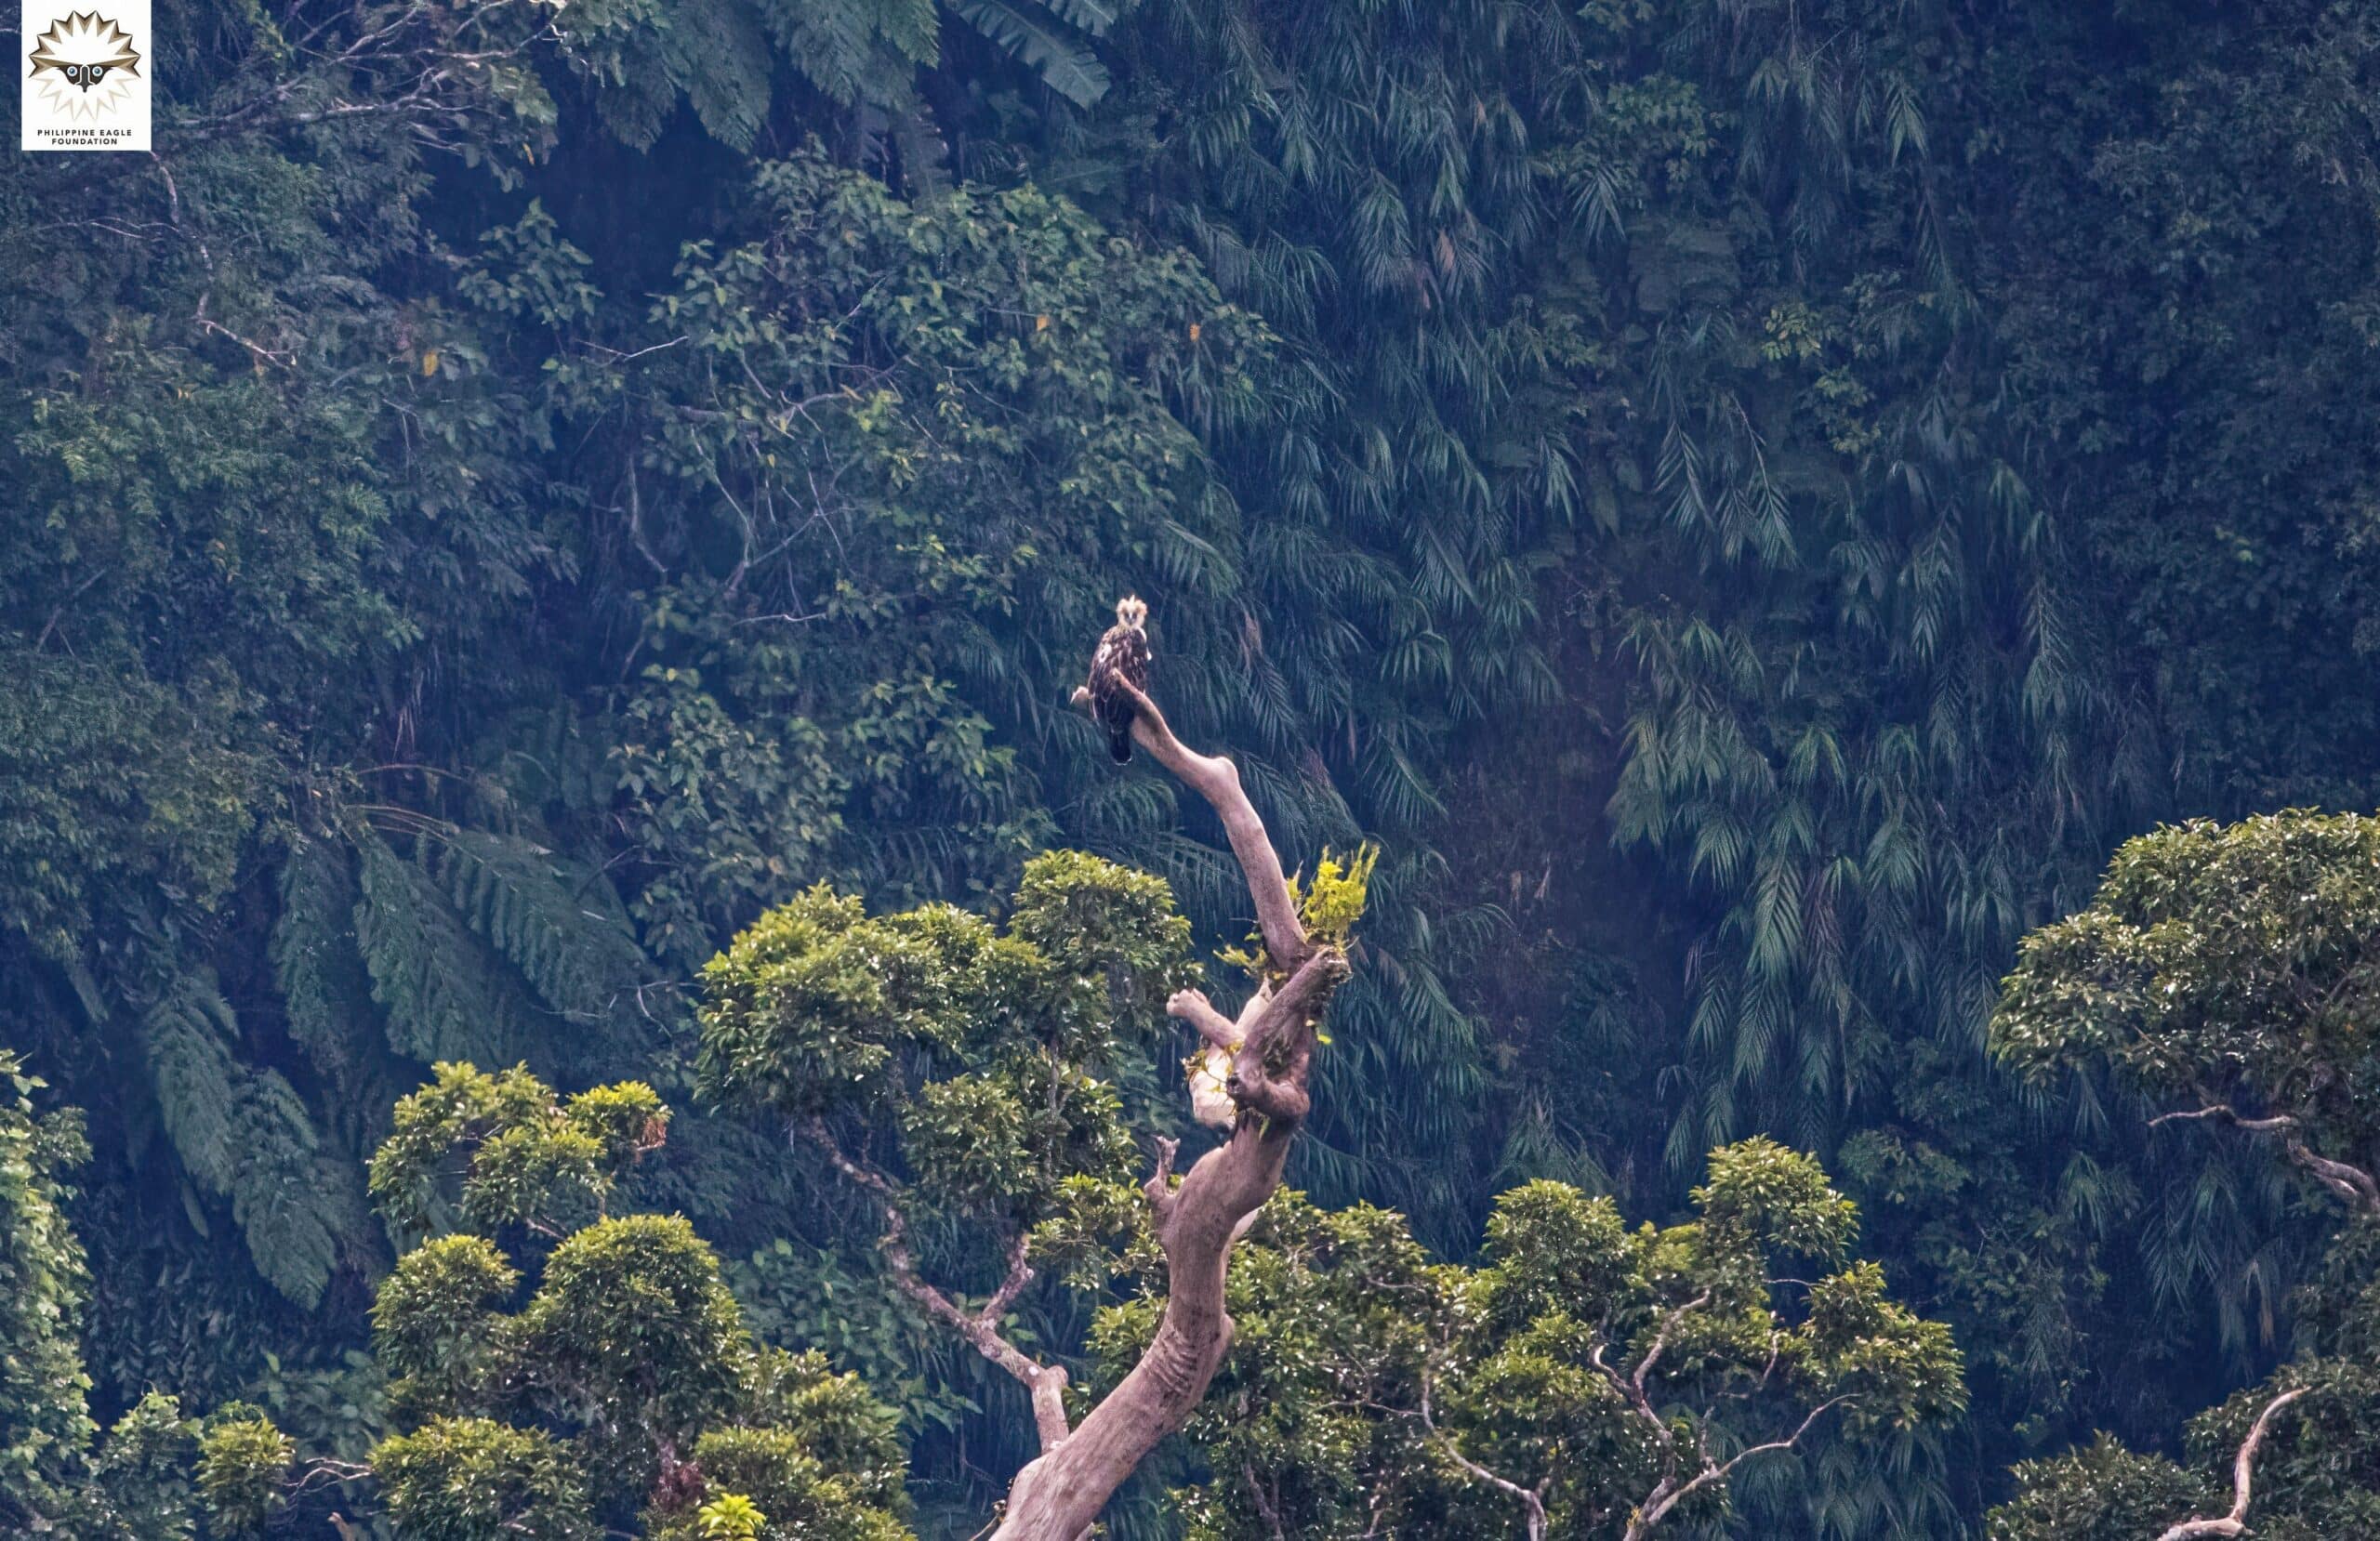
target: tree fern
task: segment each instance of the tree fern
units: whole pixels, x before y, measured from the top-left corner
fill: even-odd
[[[377,1019],[355,940],[357,897],[351,851],[344,841],[325,836],[299,838],[289,850],[281,871],[281,908],[268,945],[292,1035],[318,1067],[337,1083],[352,1089],[356,1082],[361,1048],[377,1030]]]
[[[287,1297],[310,1308],[317,1303],[333,1271],[348,1258],[367,1254],[374,1234],[356,1166],[350,1155],[324,1141],[295,1089],[276,1071],[253,1071],[242,1089],[239,1106],[245,1151],[231,1196],[234,1217],[263,1275]]]
[[[797,70],[829,99],[847,106],[865,101],[883,104],[906,86],[905,72],[933,61],[939,55],[939,20],[936,0],[762,0],[760,17]]]
[[[446,892],[421,865],[400,857],[377,835],[366,833],[359,841],[359,902],[355,913],[356,932],[375,998],[387,1013],[390,1044],[399,1052],[424,1064],[450,1060],[503,1065],[529,1056],[537,1036],[531,1031],[536,1011],[508,964],[493,954],[453,906]]]
[[[203,1186],[218,1193],[228,1191],[238,1167],[239,1149],[236,1106],[243,1071],[231,1051],[237,1022],[210,979],[190,974],[175,980],[143,1013],[141,1038],[156,1089],[162,1122],[185,1170]]]
[[[607,881],[524,836],[465,830],[451,833],[431,844],[433,871],[457,913],[520,972],[543,1000],[565,1016],[586,1024],[610,1019],[618,1013],[646,970],[628,917]]]
[[[588,28],[575,38],[571,59],[595,84],[595,104],[604,125],[617,138],[639,148],[649,148],[660,134],[678,100],[684,99],[706,131],[736,149],[749,148],[769,110],[771,52],[761,20],[745,0],[681,0]]]
[[[289,1298],[311,1308],[344,1257],[371,1234],[356,1167],[324,1144],[297,1091],[278,1072],[244,1065],[234,1052],[239,1024],[208,972],[195,969],[177,976],[142,1016],[141,1034],[162,1122],[187,1175],[205,1192],[227,1199],[260,1274]]]
[[[706,130],[737,150],[750,148],[770,105],[770,52],[757,18],[744,0],[676,0],[666,10],[665,64]]]

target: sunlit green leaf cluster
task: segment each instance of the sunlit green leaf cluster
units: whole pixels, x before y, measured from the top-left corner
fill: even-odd
[[[1268,1205],[1231,1278],[1236,1351],[1189,1430],[1209,1475],[1178,1494],[1194,1537],[1430,1535],[1499,1537],[1527,1534],[1522,1505],[1464,1462],[1540,1495],[1554,1534],[1618,1535],[1666,1475],[1682,1483],[1750,1442],[1783,1438],[1821,1404],[1862,1440],[1954,1418],[1965,1404],[1959,1353],[1947,1328],[1890,1297],[1877,1265],[1850,1258],[1853,1210],[1810,1159],[1764,1141],[1718,1151],[1690,1221],[1630,1229],[1611,1200],[1544,1179],[1500,1198],[1476,1266],[1435,1262],[1395,1215],[1364,1206],[1332,1214],[1291,1195]],[[1152,1300],[1104,1311],[1093,1338],[1111,1375],[1130,1363],[1155,1324]],[[1677,1511],[1683,1523],[1726,1513],[1729,1483],[1704,1484]],[[1646,1405],[1630,1398],[1640,1366]]]

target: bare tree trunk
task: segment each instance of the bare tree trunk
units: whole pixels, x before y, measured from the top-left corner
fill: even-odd
[[[2260,1412],[2234,1459],[2234,1504],[2225,1516],[2208,1519],[2193,1519],[2179,1522],[2163,1532],[2156,1541],[2189,1541],[2193,1538],[2209,1536],[2236,1537],[2246,1533],[2245,1518],[2252,1499],[2254,1464],[2279,1411],[2307,1393],[2307,1388],[2299,1387],[2280,1393]]]
[[[1288,1154],[1310,1104],[1306,1086],[1317,1020],[1350,967],[1338,947],[1314,944],[1300,925],[1280,862],[1230,759],[1196,754],[1181,744],[1154,704],[1137,692],[1133,738],[1157,760],[1214,806],[1245,874],[1276,981],[1256,992],[1236,1025],[1240,1047],[1228,1087],[1240,1111],[1227,1141],[1197,1161],[1177,1188],[1171,1181],[1172,1143],[1164,1141],[1147,1192],[1169,1271],[1169,1296],[1156,1337],[1134,1368],[1078,1426],[1018,1473],[994,1541],[1077,1541],[1091,1526],[1114,1493],[1163,1438],[1179,1429],[1202,1400],[1230,1345],[1233,1326],[1223,1303],[1231,1247],[1280,1183]],[[1185,992],[1168,1008],[1214,1041],[1220,1016],[1200,994]]]

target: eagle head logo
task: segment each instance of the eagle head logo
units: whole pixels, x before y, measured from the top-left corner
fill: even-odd
[[[67,14],[38,36],[29,60],[33,67],[33,81],[40,85],[49,106],[73,117],[97,120],[130,95],[129,82],[138,76],[141,59],[130,35],[112,21],[92,11]]]

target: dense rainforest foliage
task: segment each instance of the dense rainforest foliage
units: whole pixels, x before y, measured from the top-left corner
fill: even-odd
[[[627,1438],[584,1407],[483,1406],[467,1379],[423,1386],[389,1295],[422,1228],[371,1186],[371,1164],[437,1064],[533,1084],[557,1120],[595,1087],[644,1084],[668,1138],[635,1155],[624,1202],[470,1253],[509,1344],[564,1314],[546,1294],[568,1249],[639,1236],[719,1344],[686,1437],[742,1443],[851,1532],[968,1536],[1031,1450],[1024,1393],[972,1348],[934,1328],[888,1277],[882,1216],[761,1066],[730,1074],[716,1033],[747,927],[950,905],[1019,936],[1036,853],[1059,847],[1154,877],[1187,922],[1136,956],[1150,1000],[1241,938],[1247,900],[1209,813],[1067,705],[1110,605],[1147,598],[1166,710],[1202,744],[1224,747],[1288,852],[1375,843],[1360,969],[1341,994],[1286,1200],[1249,1242],[1248,1311],[1286,1319],[1361,1288],[1329,1274],[1341,1256],[1410,1288],[1409,1316],[1368,1317],[1294,1363],[1244,1345],[1216,1395],[1292,1400],[1329,1356],[1355,1375],[1421,1385],[1435,1355],[1492,1361],[1546,1429],[1451,1388],[1440,1413],[1469,1458],[1559,1467],[1566,1375],[1543,1323],[1671,1298],[1617,1216],[1697,1234],[1728,1153],[1839,1187],[1814,1250],[1964,1350],[1964,1397],[1932,1384],[1890,1423],[1831,1419],[1675,1523],[1809,1537],[2114,1534],[2221,1511],[2231,1451],[2284,1382],[2350,1432],[2373,1324],[2370,1216],[2268,1133],[2150,1120],[2242,1075],[2241,1115],[2324,1125],[2306,1150],[2368,1166],[2362,1040],[2265,1019],[2170,940],[2270,901],[2260,859],[2338,875],[2304,902],[2344,905],[2323,1010],[2370,991],[2369,833],[2126,837],[2191,819],[2380,805],[2380,11],[2351,0],[181,0],[158,7],[155,155],[16,155],[0,170],[0,1526],[73,1468],[86,1534],[159,1535],[195,1514],[190,1483],[319,1534],[350,1483],[270,1502],[243,1480],[291,1458],[364,1465],[392,1439],[551,1477],[558,1525],[629,1500],[573,1488],[570,1441]],[[1290,1481],[1313,1534],[1373,1507],[1481,1505],[1424,1401],[1273,1433],[1213,1409],[1110,1510],[1117,1536],[1259,1534]],[[1132,1341],[1135,1297],[1045,1279],[1014,1300],[1011,1333],[1089,1379]],[[1142,1021],[1081,1134],[1083,1172],[1177,1117],[1171,1062]],[[2357,1534],[2374,1456],[2268,1445],[2297,1536]],[[980,1300],[998,1252],[930,1204],[911,1222],[925,1264]],[[1499,1285],[1568,1224],[1567,1287]],[[963,1106],[904,1141],[1008,1137]],[[2120,970],[2188,997],[2153,1023]],[[2127,1063],[2124,1033],[2188,1040]]]

